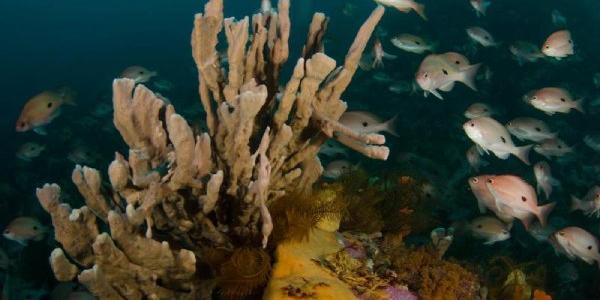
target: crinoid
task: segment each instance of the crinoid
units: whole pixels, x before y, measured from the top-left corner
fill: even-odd
[[[266,284],[268,280],[271,269],[271,261],[270,257],[263,249],[257,248],[238,248],[232,253],[230,258],[221,265],[217,279],[217,285],[220,290],[221,296],[225,299],[251,299],[259,293]]]
[[[272,204],[269,209],[273,217],[274,229],[272,235],[273,246],[285,240],[301,241],[306,239],[313,228],[322,220],[328,218],[340,218],[345,210],[345,204],[336,196],[341,190],[340,184],[324,184],[315,188],[312,194],[302,194],[298,193],[289,195],[279,199]]]

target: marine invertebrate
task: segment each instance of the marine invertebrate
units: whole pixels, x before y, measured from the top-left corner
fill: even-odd
[[[279,102],[275,100],[282,65],[288,60],[288,42],[290,30],[289,0],[279,0],[278,12],[260,13],[237,21],[223,18],[223,0],[209,0],[203,14],[196,14],[192,36],[192,54],[199,72],[199,95],[205,112],[208,132],[195,134],[184,118],[156,94],[131,79],[116,79],[113,84],[114,125],[129,148],[127,156],[117,153],[108,170],[109,186],[104,186],[99,170],[77,165],[71,178],[87,205],[76,209],[60,201],[61,189],[57,184],[46,184],[36,192],[43,208],[51,215],[56,237],[62,249],[53,252],[52,266],[59,279],[65,281],[76,278],[101,299],[195,299],[210,296],[202,282],[201,273],[216,273],[225,294],[237,297],[252,295],[264,281],[270,262],[259,249],[267,247],[273,228],[273,219],[268,207],[286,195],[293,193],[309,193],[323,170],[316,155],[321,145],[329,138],[334,138],[369,157],[385,160],[389,152],[383,135],[359,133],[337,122],[347,106],[340,98],[354,74],[363,51],[376,25],[384,13],[379,6],[361,27],[342,65],[336,68],[336,62],[322,52],[322,39],[327,23],[324,14],[315,14],[303,52]],[[228,72],[223,69],[216,49],[220,31],[224,31],[227,42]],[[242,258],[250,258],[255,264],[248,275],[240,266]],[[219,249],[232,254],[229,260],[208,249]],[[101,232],[97,220],[108,225],[110,232]],[[203,262],[202,253],[214,253]],[[199,270],[204,266],[212,266],[213,270]],[[225,266],[215,270],[219,260]],[[249,28],[254,38],[249,42]]]
[[[231,255],[220,267],[217,279],[217,287],[219,287],[221,295],[226,299],[243,299],[257,293],[267,282],[271,269],[270,257],[262,248],[237,248]]]

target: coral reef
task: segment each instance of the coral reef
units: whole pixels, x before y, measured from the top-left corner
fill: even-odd
[[[543,292],[545,288],[547,276],[546,266],[536,261],[528,262],[517,264],[510,258],[503,256],[491,258],[485,267],[486,271],[484,280],[489,290],[489,295],[491,299],[531,299],[534,294],[534,289],[538,293],[537,297],[543,298],[549,296]]]
[[[315,13],[303,51],[303,57],[298,60],[279,102],[276,101],[281,67],[288,59],[288,42],[290,31],[289,0],[279,0],[278,12],[260,13],[238,20],[223,17],[223,0],[209,0],[203,14],[196,14],[192,36],[192,52],[199,74],[199,96],[205,112],[208,132],[195,134],[184,118],[156,94],[131,79],[116,79],[113,83],[114,124],[129,148],[127,155],[117,153],[108,170],[109,185],[105,185],[98,169],[77,165],[71,178],[87,205],[75,209],[61,201],[61,188],[55,184],[47,184],[37,190],[37,196],[43,208],[51,215],[56,239],[62,246],[51,253],[52,270],[60,281],[78,280],[101,299],[209,299],[215,283],[225,297],[235,298],[253,295],[265,284],[270,268],[270,257],[261,249],[267,248],[274,224],[269,208],[287,194],[308,194],[323,171],[316,154],[326,140],[332,138],[371,158],[387,159],[389,152],[383,135],[358,133],[337,122],[347,106],[339,97],[349,84],[368,41],[384,10],[378,6],[359,30],[343,64],[336,68],[336,62],[322,52],[322,39],[328,22],[323,14]],[[227,73],[216,50],[221,30],[227,41]],[[248,38],[252,28],[253,39]]]

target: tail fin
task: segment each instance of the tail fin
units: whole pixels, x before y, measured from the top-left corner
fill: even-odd
[[[73,105],[77,105],[74,99],[76,97],[77,93],[75,90],[69,87],[64,87],[60,88],[56,91],[60,96],[64,104]]]
[[[552,202],[552,203],[547,204],[539,207],[539,211],[537,216],[542,226],[545,227],[547,223],[547,220],[548,216],[554,208],[556,204],[556,202]]]
[[[570,211],[582,210],[583,206],[583,201],[576,197],[572,195],[571,194],[571,199],[572,203],[571,204]]]
[[[394,55],[384,52],[383,55],[384,58],[386,59],[393,60],[397,58],[397,57],[398,56]]]
[[[585,111],[583,107],[583,99],[579,99],[574,102],[574,106],[573,108],[578,111],[582,113],[585,113]]]
[[[425,14],[425,7],[423,4],[415,3],[413,9],[423,20],[427,21],[428,19],[426,15]]]
[[[392,135],[396,137],[399,137],[399,135],[396,130],[396,123],[398,119],[398,115],[396,115],[384,123],[384,130]]]
[[[477,91],[477,88],[475,84],[475,79],[478,71],[481,65],[480,62],[479,64],[471,65],[466,67],[461,70],[459,80],[470,88],[475,91]]]
[[[528,157],[530,151],[533,146],[534,145],[530,145],[526,146],[520,147],[515,147],[516,151],[513,154],[518,158],[525,163],[525,164],[530,165],[530,162]]]

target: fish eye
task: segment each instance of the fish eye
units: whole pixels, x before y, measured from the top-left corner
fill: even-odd
[[[485,108],[484,107],[482,111],[484,112],[486,112],[489,111]]]
[[[47,107],[47,108],[51,108],[53,106],[53,102],[48,102]]]
[[[448,74],[447,70],[443,69],[442,70],[444,74],[444,75],[448,75]]]
[[[572,40],[568,40],[568,43],[571,44],[572,44]]]
[[[473,179],[472,177],[472,182],[477,183],[478,182],[478,178],[474,177]]]
[[[457,64],[460,64],[460,61],[456,60],[455,63],[455,64],[459,65]]]
[[[471,127],[474,127],[475,125],[472,121],[470,124]]]
[[[418,45],[422,44],[418,41],[415,41],[416,46],[417,45]]]
[[[562,236],[566,235],[565,234],[563,231],[559,231],[559,235]]]
[[[527,198],[524,196],[522,196],[521,199],[524,203],[525,202],[527,201]]]
[[[537,96],[533,96],[532,99],[532,100],[536,100],[537,98]]]
[[[596,198],[600,198],[600,194],[598,194],[597,193]]]
[[[560,145],[557,146],[558,149],[562,149],[562,146]]]
[[[549,49],[551,47],[549,46],[545,46],[545,49]]]
[[[21,122],[19,125],[21,126],[19,127],[25,127],[26,123],[25,125],[25,122]]]
[[[561,98],[559,99],[563,102],[565,102],[567,101],[563,98]]]
[[[38,227],[37,226],[33,226],[33,230],[36,231],[38,230]]]
[[[363,127],[367,127],[368,125],[368,123],[367,122],[363,122],[362,125]]]
[[[501,137],[502,142],[505,143],[506,143],[506,139],[503,137]]]
[[[424,76],[426,78],[428,78],[428,73],[425,73]]]
[[[587,248],[588,250],[592,250],[592,246],[590,244]]]
[[[535,129],[537,132],[541,132],[541,128],[537,127],[535,127]]]
[[[476,226],[478,227],[476,228],[482,228],[482,225],[480,224]]]
[[[5,231],[4,229],[4,234],[9,234],[10,232],[10,230],[6,229]]]
[[[508,122],[507,125],[508,126],[512,126],[512,122]]]
[[[502,234],[507,235],[508,233],[508,231],[504,230],[503,229]]]
[[[491,183],[489,184],[493,183],[493,180],[492,179],[488,179],[487,182],[487,183]]]
[[[144,75],[144,71],[139,71],[138,74],[142,75],[143,73]]]
[[[489,37],[488,36],[484,36],[485,41],[486,40],[489,40]]]

